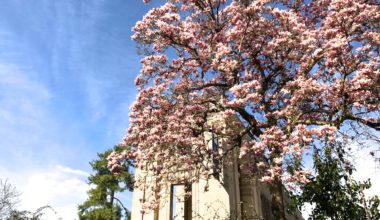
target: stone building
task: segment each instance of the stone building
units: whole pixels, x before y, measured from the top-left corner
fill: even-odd
[[[239,155],[238,149],[235,148],[227,153],[222,162],[220,172],[214,172],[208,182],[202,180],[189,186],[176,183],[169,185],[164,191],[162,201],[159,209],[145,213],[141,213],[142,205],[141,201],[147,199],[145,190],[136,189],[133,193],[132,211],[131,214],[132,220],[232,220],[254,220],[258,219],[269,220],[275,220],[271,212],[271,199],[269,186],[241,172],[238,165]],[[209,146],[212,150],[221,152],[225,151],[223,141],[217,139],[214,134],[205,135],[208,140]],[[287,216],[288,220],[302,220],[302,215],[298,212]],[[137,169],[135,173],[138,176],[142,171]],[[191,196],[185,196],[185,193],[191,191]],[[208,191],[204,191],[206,184],[208,184]],[[286,201],[287,195],[283,195]]]

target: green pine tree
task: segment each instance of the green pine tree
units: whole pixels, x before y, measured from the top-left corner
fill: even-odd
[[[88,183],[96,186],[88,191],[88,199],[82,204],[78,206],[78,215],[80,220],[119,220],[123,218],[126,219],[130,219],[130,212],[126,209],[121,201],[116,197],[116,193],[125,191],[126,190],[133,191],[133,174],[128,170],[132,165],[131,161],[125,160],[122,168],[117,175],[111,173],[107,166],[107,158],[110,153],[114,151],[119,152],[123,151],[127,146],[116,146],[112,149],[108,150],[103,153],[98,153],[99,159],[93,160],[90,164],[95,173],[88,178]]]

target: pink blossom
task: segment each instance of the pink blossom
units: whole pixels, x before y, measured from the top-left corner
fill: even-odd
[[[118,160],[126,157],[134,159],[137,167],[149,170],[158,178],[156,183],[142,183],[143,175],[136,179],[140,186],[157,192],[170,182],[195,182],[202,178],[208,179],[213,170],[212,159],[223,163],[223,156],[217,157],[211,151],[205,134],[211,132],[215,135],[223,138],[223,147],[237,150],[242,166],[242,172],[258,175],[264,183],[282,180],[285,185],[306,184],[310,173],[300,167],[292,173],[286,171],[287,163],[303,159],[305,150],[316,141],[334,141],[338,128],[349,120],[377,129],[374,125],[379,122],[380,75],[378,49],[380,42],[379,26],[380,14],[379,6],[371,1],[332,0],[324,1],[257,0],[244,4],[239,1],[212,1],[200,8],[196,0],[173,0],[151,10],[135,25],[132,39],[147,48],[149,54],[141,60],[142,68],[135,81],[138,88],[138,94],[131,108],[129,129],[123,143],[133,147],[132,152],[123,153],[120,157],[115,154],[109,157],[109,166],[117,169]],[[146,204],[145,208],[157,207],[159,196],[152,193],[154,199]],[[187,175],[185,171],[195,171],[195,176]],[[275,6],[290,4],[293,8]],[[263,157],[269,161],[264,164]]]

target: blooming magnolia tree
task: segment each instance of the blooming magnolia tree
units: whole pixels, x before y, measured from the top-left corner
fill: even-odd
[[[213,168],[207,161],[218,159],[222,160],[222,156],[215,157],[210,150],[204,136],[208,131],[228,141],[227,145],[240,152],[242,172],[250,173],[277,187],[273,192],[275,202],[282,204],[281,184],[307,183],[308,172],[295,164],[300,164],[305,148],[317,140],[333,139],[336,132],[343,124],[350,121],[363,124],[380,131],[379,111],[380,83],[380,8],[377,0],[205,0],[167,0],[165,4],[148,12],[135,26],[133,38],[148,54],[142,60],[142,69],[135,82],[138,87],[138,94],[130,113],[130,125],[124,144],[132,146],[132,150],[119,154],[112,154],[109,159],[111,168],[117,171],[119,159],[126,157],[135,159],[137,167],[155,176],[154,181],[142,181],[140,186],[145,187],[149,182],[154,196],[146,205],[150,208],[156,208],[160,198],[160,190],[169,182],[195,182],[202,178],[208,178]],[[207,123],[210,117],[216,113],[232,123],[223,124]],[[280,210],[280,218],[284,218],[284,211]],[[292,163],[292,169],[286,169]]]

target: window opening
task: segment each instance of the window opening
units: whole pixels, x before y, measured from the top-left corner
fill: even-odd
[[[192,199],[191,194],[187,194],[191,192],[191,185],[179,184],[175,184],[171,186],[170,201],[170,220],[191,220],[192,216],[191,217],[192,209]]]
[[[213,176],[217,179],[219,180],[220,176],[220,162],[218,156],[219,158],[219,141],[217,136],[213,133],[212,134],[212,150],[213,166]]]

